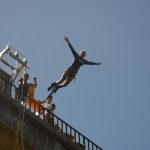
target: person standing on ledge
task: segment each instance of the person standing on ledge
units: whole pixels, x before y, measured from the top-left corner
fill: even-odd
[[[83,58],[86,56],[86,52],[85,50],[81,50],[78,55],[78,53],[77,53],[71,44],[68,37],[64,37],[64,40],[67,42],[70,49],[74,57],[73,63],[72,63],[70,67],[69,65],[69,68],[64,72],[59,81],[54,82],[49,86],[47,90],[50,91],[52,88],[52,92],[50,93],[54,94],[52,93],[56,93],[56,92],[59,88],[66,87],[74,78],[75,80],[75,77],[78,71],[82,65],[97,65],[97,66],[101,64],[101,62],[97,63],[89,61]]]

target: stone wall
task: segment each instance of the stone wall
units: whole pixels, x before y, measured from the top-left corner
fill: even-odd
[[[0,94],[0,124],[1,124],[12,131],[16,136],[13,137],[17,138],[19,137],[20,144],[19,145],[21,148],[21,141],[23,141],[23,145],[25,149],[25,150],[29,150],[29,148],[26,149],[26,145],[30,145],[34,150],[83,150],[84,148],[76,144],[69,140],[59,132],[54,127],[49,124],[46,123],[28,109],[24,109],[24,107],[19,104],[17,104],[13,99],[5,98],[8,96]],[[20,120],[23,111],[25,111],[24,116],[24,118],[23,123],[21,119]],[[23,138],[21,138],[22,136],[23,134]],[[10,150],[12,150],[11,147]]]

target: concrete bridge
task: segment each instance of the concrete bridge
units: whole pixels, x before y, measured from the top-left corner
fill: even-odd
[[[51,113],[53,119],[53,123],[49,124],[44,121],[40,115],[40,111],[44,108],[41,104],[39,107],[39,111],[37,114],[36,109],[31,110],[31,106],[22,105],[15,100],[15,89],[16,87],[9,82],[10,76],[0,68],[0,150],[102,150],[100,147],[79,132],[57,116],[55,114]]]

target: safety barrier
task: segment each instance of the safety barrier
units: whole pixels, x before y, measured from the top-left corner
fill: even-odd
[[[26,105],[25,104],[26,109],[28,109],[37,116],[47,123],[48,123],[55,128],[54,129],[61,133],[61,135],[65,137],[69,140],[76,144],[77,144],[82,147],[86,150],[102,150],[102,148],[97,145],[89,139],[82,134],[67,123],[53,113],[51,112],[41,104],[38,106],[34,105],[34,107],[31,106],[32,102],[30,101],[28,106]],[[8,81],[2,77],[0,75],[0,94],[3,93],[12,100],[16,100],[16,86],[13,85]],[[44,116],[45,115],[44,112],[46,111],[48,112],[48,116],[52,117],[51,118],[48,122],[45,121]]]

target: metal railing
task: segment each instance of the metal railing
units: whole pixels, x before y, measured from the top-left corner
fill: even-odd
[[[83,149],[88,150],[103,150],[102,148],[97,145],[85,136],[71,126],[60,118],[53,113],[51,112],[46,108],[42,105],[39,105],[39,108],[37,112],[37,108],[36,103],[34,107],[31,107],[31,99],[30,102],[28,106],[26,105],[25,104],[26,109],[28,109],[33,113],[44,121],[45,121],[44,116],[45,115],[44,113],[46,110],[51,119],[46,123],[48,123],[63,136],[64,136],[69,140],[73,142],[75,144],[77,144],[83,148]],[[1,92],[1,91],[6,94],[10,97],[14,99],[15,101],[16,97],[16,86],[13,85],[8,81],[0,76],[0,94]]]

